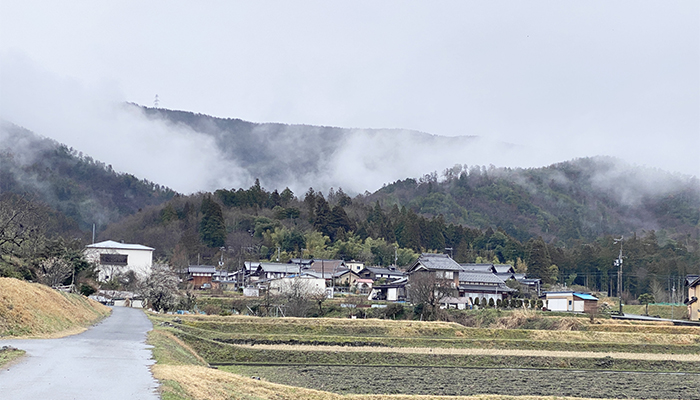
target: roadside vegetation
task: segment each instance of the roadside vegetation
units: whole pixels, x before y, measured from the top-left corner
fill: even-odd
[[[238,398],[316,398],[320,399],[353,398],[381,399],[380,394],[459,396],[477,394],[490,394],[502,399],[504,394],[551,396],[559,395],[604,398],[700,398],[692,389],[700,383],[700,328],[624,321],[577,319],[576,324],[564,321],[572,317],[552,316],[529,310],[501,311],[496,320],[500,327],[472,328],[457,323],[335,318],[267,318],[240,316],[150,315],[155,327],[151,339],[158,364],[154,366],[154,375],[163,381],[163,399]],[[522,329],[522,320],[539,318],[560,319],[559,323],[550,322],[534,329]],[[625,389],[618,390],[614,382],[625,382]],[[579,374],[586,374],[586,381],[580,381]],[[452,399],[490,397],[448,397]],[[514,397],[538,399],[551,397]],[[207,368],[206,363],[218,369]],[[276,397],[270,393],[283,393]]]
[[[27,282],[11,278],[0,278],[0,337],[25,337],[40,338],[59,337],[78,333],[110,314],[110,309],[81,295],[61,292],[44,285]]]
[[[7,364],[17,359],[25,354],[25,351],[17,349],[13,347],[9,346],[2,346],[0,349],[0,368]]]

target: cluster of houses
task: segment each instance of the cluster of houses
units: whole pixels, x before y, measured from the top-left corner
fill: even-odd
[[[597,298],[589,294],[570,291],[558,292],[541,292],[541,280],[528,278],[525,274],[516,272],[510,264],[471,263],[461,264],[453,260],[449,255],[426,253],[404,271],[394,267],[365,266],[362,262],[320,259],[293,259],[286,263],[247,261],[239,271],[218,270],[215,266],[201,265],[189,266],[185,278],[195,289],[243,289],[245,295],[256,296],[265,291],[269,293],[281,292],[291,287],[294,282],[303,282],[305,287],[332,297],[339,293],[352,293],[367,296],[368,300],[387,301],[410,301],[408,288],[418,272],[426,272],[452,287],[454,296],[442,298],[441,302],[444,307],[466,309],[484,301],[496,303],[510,297],[517,291],[505,283],[510,280],[519,284],[521,294],[526,291],[541,298],[546,309],[554,311],[589,312],[597,306]],[[119,274],[131,270],[144,277],[151,272],[153,248],[136,244],[128,244],[111,241],[106,241],[86,246],[85,252],[87,259],[98,266],[99,281],[107,281]],[[700,319],[698,296],[700,292],[700,275],[689,275],[686,280],[688,295],[686,303],[691,321]]]

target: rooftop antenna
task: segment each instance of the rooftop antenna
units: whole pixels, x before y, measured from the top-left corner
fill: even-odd
[[[159,98],[158,94],[156,94],[154,100],[154,108],[158,108],[159,106]]]

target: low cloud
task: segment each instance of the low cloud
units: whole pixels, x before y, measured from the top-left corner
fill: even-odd
[[[0,71],[0,82],[4,92],[0,100],[0,116],[4,119],[41,135],[54,139],[107,164],[111,164],[115,170],[133,174],[184,193],[245,184],[251,179],[243,168],[225,159],[213,139],[197,133],[186,127],[148,118],[137,108],[127,105],[115,85],[105,81],[87,87],[69,78],[58,77],[42,69],[22,55],[13,53],[3,55]]]
[[[184,193],[250,186],[257,177],[268,190],[290,187],[299,197],[310,187],[326,192],[331,187],[340,188],[351,194],[375,191],[390,182],[411,177],[417,178],[434,171],[439,174],[455,165],[510,167],[539,167],[580,157],[596,156],[586,153],[586,148],[563,140],[534,139],[529,143],[512,144],[496,138],[472,136],[443,137],[409,130],[367,129],[347,129],[293,125],[240,123],[252,126],[245,137],[236,132],[222,130],[213,119],[195,127],[147,114],[141,107],[129,105],[114,83],[107,81],[85,84],[70,78],[57,76],[41,68],[21,53],[2,53],[0,68],[0,117],[43,136],[52,138],[113,167],[116,171],[129,173]],[[614,193],[627,203],[638,202],[646,193],[663,191],[672,183],[652,169],[639,170],[632,175],[633,168],[616,166],[593,178],[596,188]],[[633,178],[643,185],[618,184]],[[631,162],[654,150],[648,149]],[[552,177],[561,180],[563,176]]]

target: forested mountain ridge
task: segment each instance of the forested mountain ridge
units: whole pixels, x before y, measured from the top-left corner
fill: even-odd
[[[53,140],[41,137],[25,129],[5,121],[0,121],[0,194],[14,193],[28,196],[34,201],[44,203],[63,215],[74,221],[84,230],[89,230],[94,222],[100,230],[108,225],[149,205],[159,204],[173,197],[175,193],[168,188],[137,178],[131,174],[115,172],[112,167]]]
[[[541,168],[521,169],[456,166],[443,172],[440,180],[435,172],[420,179],[408,179],[391,183],[367,198],[379,202],[386,207],[395,204],[408,207],[417,213],[429,216],[441,215],[449,222],[485,229],[489,227],[502,229],[521,241],[540,235],[548,241],[592,240],[603,235],[627,235],[637,232],[659,230],[673,237],[697,236],[700,229],[700,183],[697,178],[673,174],[657,170],[630,166],[612,157],[594,157],[573,160]]]
[[[425,166],[415,165],[409,161],[419,151],[430,153],[426,158],[430,169],[445,166],[445,152],[451,151],[450,159],[463,159],[462,153],[454,149],[478,151],[480,139],[474,136],[445,137],[407,129],[360,129],[293,124],[248,122],[240,119],[220,118],[193,112],[134,106],[138,108],[149,118],[188,130],[190,134],[213,138],[219,151],[219,156],[247,173],[249,183],[258,178],[264,187],[281,191],[287,186],[298,192],[312,186],[323,191],[340,186],[354,194],[372,190],[391,180],[425,173]]]

